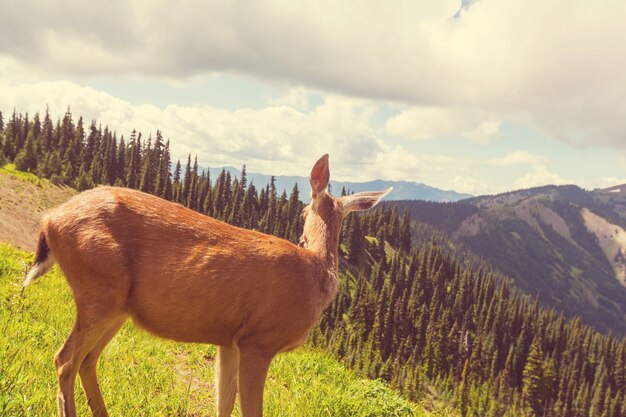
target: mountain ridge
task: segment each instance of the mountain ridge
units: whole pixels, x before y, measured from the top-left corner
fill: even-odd
[[[525,292],[538,297],[542,303],[564,312],[570,317],[581,316],[585,322],[603,331],[611,330],[622,335],[626,334],[626,213],[626,193],[602,190],[587,191],[575,185],[549,185],[488,196],[480,196],[452,203],[406,202],[389,202],[400,209],[410,208],[413,219],[427,223],[444,231],[454,240],[463,244],[508,277]]]
[[[339,194],[343,188],[350,192],[369,191],[393,187],[393,198],[399,200],[417,199],[431,201],[457,201],[474,197],[470,194],[462,193],[451,190],[444,190],[421,183],[410,181],[399,181],[378,179],[364,182],[350,181],[339,181],[331,180],[330,185],[333,194]],[[297,182],[301,198],[304,202],[308,202],[310,193],[310,187],[308,178],[303,176],[294,176],[274,175],[275,183],[279,196],[284,190],[288,195]],[[252,172],[246,172],[248,182],[263,186],[270,182],[272,175]],[[241,179],[241,170],[230,165],[218,168],[208,168],[208,171],[213,179],[217,178],[223,169],[229,172],[234,176]]]

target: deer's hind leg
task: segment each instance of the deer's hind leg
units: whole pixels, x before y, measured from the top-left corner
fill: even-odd
[[[55,357],[59,387],[57,398],[59,413],[62,417],[76,417],[76,410],[74,392],[76,377],[89,353],[94,351],[94,355],[88,359],[81,376],[87,396],[94,405],[98,406],[102,402],[94,372],[89,369],[101,350],[113,336],[127,315],[125,311],[129,292],[131,287],[131,280],[116,244],[105,231],[95,234],[88,224],[74,225],[70,228],[63,225],[65,220],[56,218],[56,225],[49,221],[47,227],[48,244],[72,291],[76,309],[76,322],[68,338]]]
[[[76,417],[76,410],[74,394],[74,389],[76,377],[84,362],[88,358],[83,370],[81,376],[87,396],[91,403],[92,408],[102,409],[102,398],[100,394],[95,376],[95,363],[102,349],[115,334],[125,319],[124,305],[126,293],[122,292],[115,286],[116,282],[107,277],[97,274],[80,274],[81,280],[71,279],[79,275],[67,271],[66,276],[74,294],[77,314],[75,325],[65,343],[55,357],[59,386],[57,399],[59,410],[59,414],[63,417]],[[92,350],[95,354],[87,358]]]
[[[66,341],[54,358],[57,372],[59,387],[57,398],[59,413],[62,417],[76,417],[76,410],[74,394],[74,389],[76,376],[85,358],[88,354],[102,338],[111,326],[111,321],[112,317],[96,317],[89,315],[82,314],[79,309],[74,327]]]
[[[87,398],[88,404],[94,417],[107,417],[108,415],[100,389],[97,378],[97,362],[103,350],[106,346],[117,333],[126,320],[126,316],[121,317],[110,321],[110,322],[104,333],[85,357],[79,368],[79,373],[82,386]]]

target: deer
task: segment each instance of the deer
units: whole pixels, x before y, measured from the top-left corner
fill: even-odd
[[[342,220],[349,212],[369,210],[393,189],[334,197],[329,192],[329,158],[327,153],[316,162],[310,174],[311,201],[303,210],[303,231],[298,245],[274,236],[233,226],[155,196],[126,188],[103,186],[83,192],[45,214],[41,222],[34,264],[25,277],[21,290],[58,264],[70,287],[76,307],[76,319],[72,330],[54,359],[58,381],[57,405],[60,417],[76,417],[74,386],[78,374],[93,416],[108,417],[96,374],[96,366],[102,351],[129,318],[138,326],[157,336],[178,341],[218,345],[215,366],[216,405],[218,417],[231,416],[238,392],[243,417],[262,417],[264,382],[273,357],[303,344],[322,313],[336,294],[338,285],[339,237]]]

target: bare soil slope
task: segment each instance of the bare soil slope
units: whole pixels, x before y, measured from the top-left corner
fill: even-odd
[[[0,169],[0,242],[6,242],[25,250],[33,251],[36,245],[39,220],[45,211],[62,203],[78,192],[68,187],[53,185],[50,181],[39,178],[32,174],[16,171],[13,165],[8,164]]]
[[[626,252],[626,231],[618,225],[612,224],[605,219],[595,214],[586,208],[582,208],[582,215],[587,229],[595,235],[601,248],[607,259],[613,268],[616,276],[620,281],[626,288],[626,259],[623,257]]]

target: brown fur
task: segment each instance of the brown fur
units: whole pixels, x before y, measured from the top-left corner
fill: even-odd
[[[299,247],[283,239],[229,225],[162,199],[130,189],[102,187],[82,193],[47,214],[41,224],[41,234],[53,259],[60,265],[72,290],[77,308],[76,325],[55,359],[59,377],[59,411],[62,416],[72,417],[76,415],[73,393],[75,374],[79,373],[94,416],[107,416],[97,382],[95,366],[102,350],[129,316],[140,326],[159,336],[180,341],[220,345],[217,364],[218,397],[218,416],[230,416],[238,387],[244,417],[261,417],[263,387],[268,367],[274,354],[295,348],[305,341],[310,330],[336,293],[338,237],[342,218],[349,211],[367,206],[351,197],[336,199],[326,192],[328,181],[328,157],[324,156],[315,166],[311,178],[313,201],[305,210],[304,247]],[[369,208],[378,202],[388,190],[369,198]],[[29,282],[42,273],[37,263],[29,276]]]

